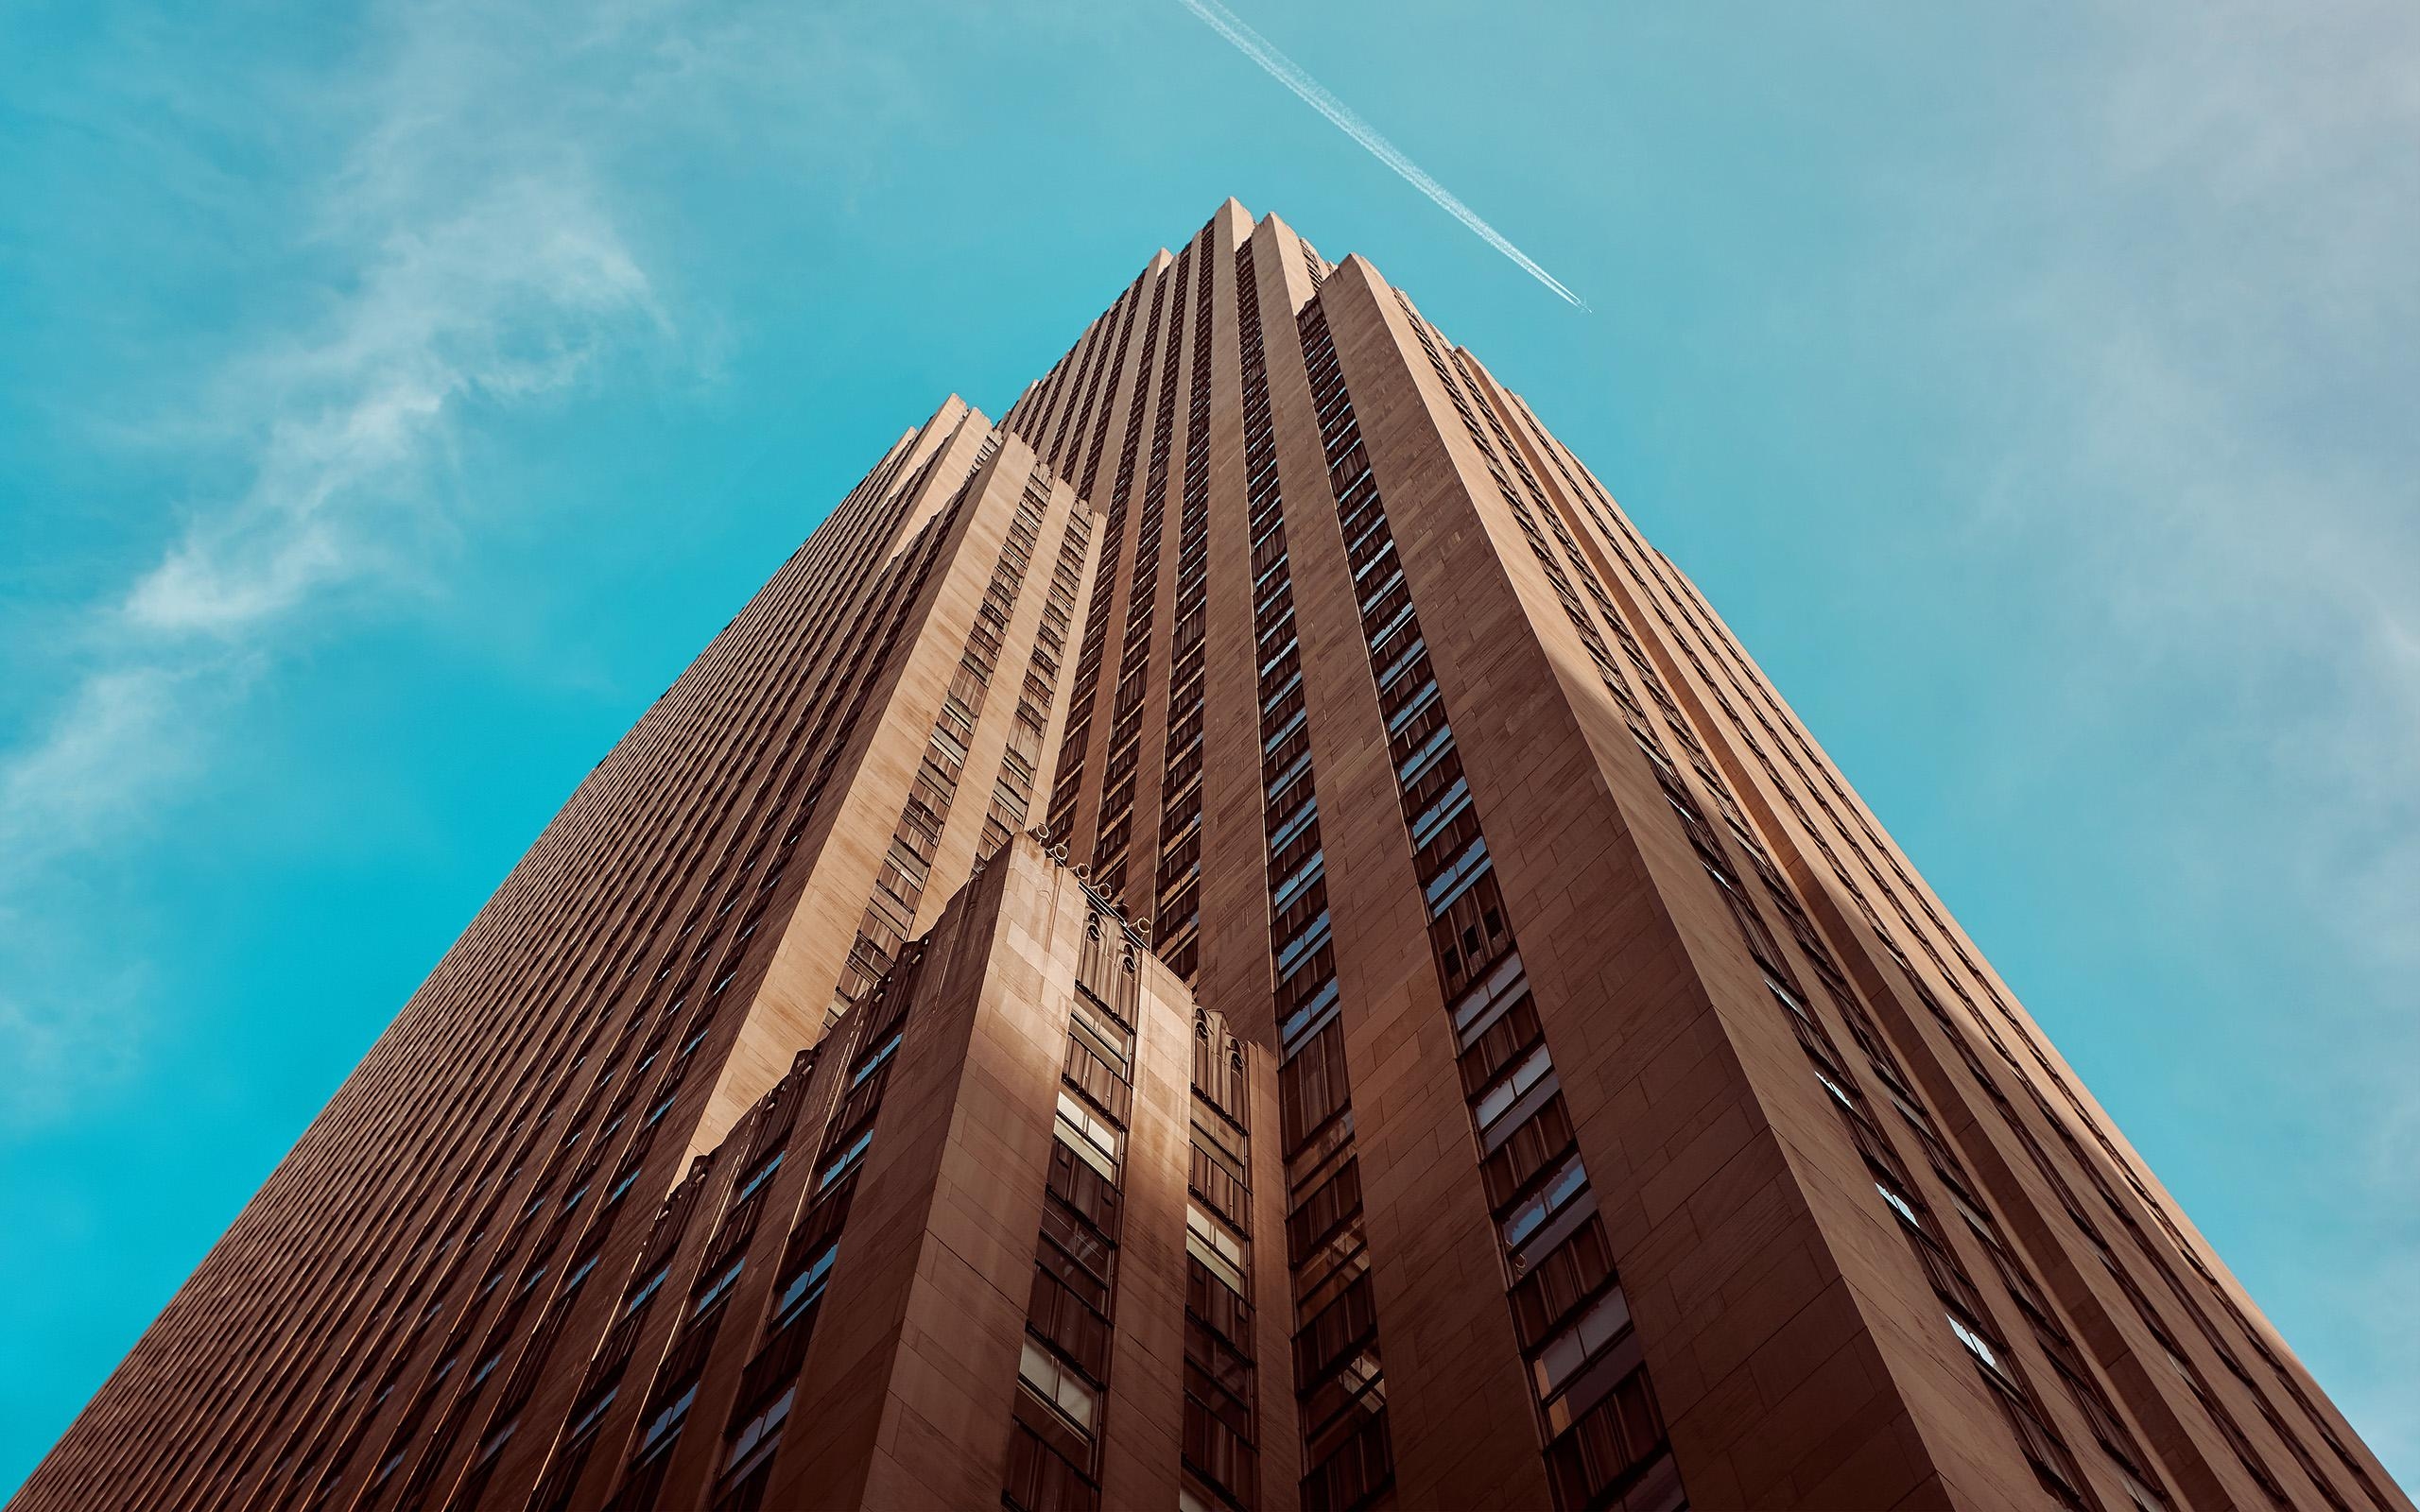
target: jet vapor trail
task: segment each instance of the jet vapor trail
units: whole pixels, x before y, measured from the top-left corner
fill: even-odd
[[[1181,4],[1409,183],[1564,301],[1585,312],[1590,309],[1586,302],[1538,265],[1410,160],[1347,106],[1218,0],[1180,0]]]

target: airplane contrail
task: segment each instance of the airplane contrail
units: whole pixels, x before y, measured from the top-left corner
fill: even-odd
[[[1181,4],[1409,183],[1564,301],[1585,312],[1587,303],[1517,248],[1386,139],[1367,122],[1218,0],[1180,0]]]

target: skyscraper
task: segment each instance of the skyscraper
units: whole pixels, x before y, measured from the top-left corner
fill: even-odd
[[[1357,257],[1330,266],[1286,225],[1229,203],[1173,256],[1164,250],[996,424],[955,399],[901,440],[589,778],[20,1494],[24,1508],[794,1507],[1734,1507],[2411,1508],[1699,595],[1526,405]]]

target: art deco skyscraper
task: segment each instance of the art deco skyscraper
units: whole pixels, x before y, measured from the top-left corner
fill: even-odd
[[[1357,257],[1332,266],[1281,223],[1228,204],[1173,257],[1164,251],[996,425],[955,400],[900,442],[587,781],[18,1497],[24,1508],[808,1507],[1543,1507],[2411,1508],[1699,595],[1526,405]]]

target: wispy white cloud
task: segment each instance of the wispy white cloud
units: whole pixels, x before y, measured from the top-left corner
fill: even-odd
[[[113,666],[78,683],[38,744],[12,753],[0,771],[0,850],[19,872],[46,864],[61,852],[112,828],[125,805],[171,774],[188,747],[178,738],[177,714],[186,696],[180,674],[158,665]],[[8,919],[5,899],[0,899],[0,924]]]
[[[1394,146],[1365,120],[1219,0],[1180,0],[1181,4],[1259,66],[1443,209],[1560,298],[1584,312],[1589,308],[1584,301],[1532,260]]]

